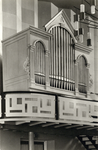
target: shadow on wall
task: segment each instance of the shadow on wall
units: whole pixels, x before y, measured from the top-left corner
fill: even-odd
[[[62,150],[60,149],[65,150],[85,150],[84,146],[83,146],[77,138],[77,137],[68,136],[66,137],[62,139],[63,138],[56,139],[56,150]]]

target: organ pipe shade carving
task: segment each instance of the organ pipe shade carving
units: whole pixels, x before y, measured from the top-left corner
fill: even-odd
[[[54,40],[52,41],[51,39],[51,45],[53,45],[53,49],[51,49],[50,56],[50,86],[52,86],[58,88],[74,91],[75,90],[75,86],[74,71],[74,64],[75,56],[74,41],[70,33],[64,28],[58,25],[51,28],[49,32],[52,34],[53,34]]]

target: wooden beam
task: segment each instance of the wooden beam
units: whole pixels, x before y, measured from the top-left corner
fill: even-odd
[[[91,130],[98,129],[98,127],[92,127],[86,130]]]
[[[47,134],[52,135],[50,134],[57,136],[57,135],[62,136],[62,135],[67,136],[72,136],[87,135],[94,136],[98,136],[98,132],[97,134],[96,130],[85,130],[87,129],[76,130],[76,128],[71,128],[71,130],[69,130],[65,128],[65,131],[64,128],[55,128],[51,126],[49,129],[49,127],[43,128],[42,126],[38,127],[40,126],[35,126],[31,127],[33,126],[27,126],[29,125],[25,124],[21,126],[11,125],[6,124],[2,125],[2,126],[0,130],[4,129],[2,128],[6,129],[13,130],[11,131],[16,130],[18,132],[25,132],[23,133],[27,132],[31,132],[40,133],[45,134],[43,133]]]
[[[71,121],[67,120],[56,120],[52,119],[40,118],[29,118],[31,117],[25,118],[26,117],[22,118],[11,118],[1,119],[0,122],[4,123],[7,122],[14,122],[19,121],[23,122],[21,121],[26,122],[24,121],[28,122],[26,121],[32,122],[30,121],[43,122],[54,122],[52,123],[56,122],[64,124],[76,124],[76,121],[70,120]],[[77,123],[80,125],[83,125],[91,127],[91,126],[95,127],[93,126],[98,126],[96,123],[82,122],[82,121]]]
[[[57,128],[70,125],[72,124],[61,124],[53,127],[56,128]]]
[[[30,122],[31,121],[18,121],[14,124],[18,125]]]
[[[73,128],[81,125],[72,125],[64,128],[68,129]]]
[[[34,126],[40,124],[47,123],[45,122],[32,122],[34,123],[30,123],[29,126]]]
[[[44,125],[41,126],[43,127],[47,127],[53,125],[58,124],[60,123],[54,123],[56,122],[52,123],[48,123]]]
[[[91,126],[84,126],[82,127],[76,128],[78,129],[90,128],[89,127],[91,128]]]

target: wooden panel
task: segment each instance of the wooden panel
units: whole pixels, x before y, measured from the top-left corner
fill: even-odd
[[[98,103],[94,102],[86,101],[79,100],[66,98],[59,97],[59,104],[58,102],[59,110],[59,119],[67,120],[65,119],[67,119],[71,121],[72,120],[82,121],[93,122],[98,122]]]
[[[29,117],[40,117],[55,118],[55,98],[54,96],[44,95],[36,94],[38,95],[34,94],[10,94],[6,95],[6,117],[13,117],[17,116],[17,117],[21,116],[20,117],[24,116],[24,117],[28,116]]]
[[[6,67],[7,71],[7,79],[10,79],[15,77],[18,76],[18,46],[17,41],[16,41],[12,43],[7,46],[6,47],[6,54],[7,56],[6,65],[7,69]]]
[[[28,43],[27,45],[28,40],[27,37],[25,37],[21,38],[18,42],[18,58],[19,62],[18,67],[18,72],[19,74],[17,75],[23,75],[25,73],[23,67],[24,62],[25,62],[28,55],[28,48],[27,47]]]
[[[13,91],[15,90],[14,85],[15,87],[18,86],[14,84],[18,84],[19,86],[19,83],[23,82],[23,80],[25,75],[27,80],[27,73],[24,68],[24,62],[26,61],[28,54],[28,45],[27,32],[25,32],[18,35],[17,33],[17,35],[10,38],[4,41],[3,42],[3,79],[4,91],[6,91],[8,87],[9,92],[10,91],[11,91],[13,87]],[[21,89],[20,88],[18,89],[17,87],[17,90],[23,90],[24,88],[24,86],[26,91],[27,89],[27,88],[24,84],[23,89],[20,85]]]

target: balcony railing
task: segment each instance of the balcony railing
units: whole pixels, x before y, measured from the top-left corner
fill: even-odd
[[[59,109],[59,119],[68,120],[75,120],[79,121],[92,122],[98,122],[98,104],[97,102],[85,101],[68,98],[59,97],[59,105],[58,103]]]
[[[96,102],[91,101],[79,100],[71,98],[57,96],[59,97],[57,99],[55,96],[51,96],[46,94],[37,94],[31,93],[33,94],[28,93],[30,94],[8,94],[5,96],[6,102],[6,109],[5,116],[8,117],[26,117],[41,118],[46,119],[46,118],[61,122],[63,119],[63,122],[70,121],[70,123],[74,121],[75,122],[83,124],[88,124],[97,125],[98,123],[98,103]],[[54,117],[57,116],[56,118]]]
[[[42,117],[49,118],[55,118],[55,98],[54,96],[44,95],[37,94],[37,95],[35,94],[31,95],[33,94],[10,94],[6,95],[6,117],[39,117],[44,118]]]

